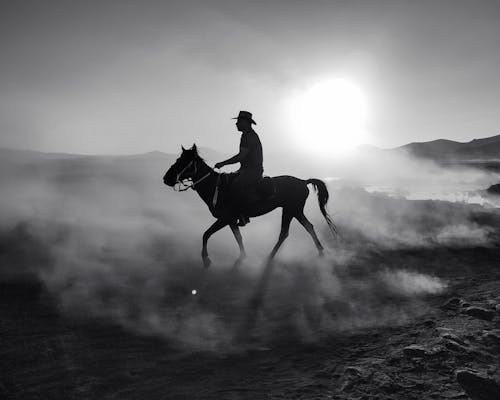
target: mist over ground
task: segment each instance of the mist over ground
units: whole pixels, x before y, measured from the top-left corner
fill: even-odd
[[[302,170],[298,177],[336,178],[327,180],[331,197],[329,208],[342,236],[333,238],[319,212],[316,196],[312,190],[305,210],[329,251],[325,259],[318,259],[309,235],[294,220],[289,235],[273,266],[265,266],[265,258],[279,236],[280,211],[254,220],[242,233],[249,257],[242,265],[233,266],[238,254],[236,243],[229,229],[216,233],[208,243],[213,264],[209,270],[203,269],[200,256],[202,232],[214,221],[206,207],[194,192],[178,193],[163,185],[161,177],[176,157],[157,153],[119,157],[99,157],[10,152],[2,155],[0,212],[1,280],[41,280],[58,304],[60,312],[75,320],[103,320],[140,334],[158,336],[189,350],[237,351],[245,343],[269,344],[279,340],[317,341],[331,334],[378,326],[403,324],[427,312],[424,297],[447,291],[448,282],[431,272],[425,275],[410,265],[380,256],[376,263],[365,263],[366,255],[388,251],[445,247],[450,249],[479,246],[493,246],[499,241],[495,229],[500,217],[493,203],[471,204],[467,201],[413,200],[403,194],[412,188],[462,188],[465,193],[498,182],[498,175],[474,169],[449,170],[431,163],[402,158],[376,161],[366,159],[323,175],[320,167]],[[401,187],[401,192],[373,190],[374,186]],[[270,172],[278,169],[270,165]]]

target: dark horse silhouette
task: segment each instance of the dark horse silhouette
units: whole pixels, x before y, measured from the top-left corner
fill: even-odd
[[[182,149],[181,155],[165,174],[162,181],[167,185],[173,187],[179,184],[185,184],[183,190],[190,188],[194,189],[208,206],[211,213],[217,220],[203,233],[203,244],[201,254],[205,267],[209,267],[211,263],[207,249],[207,242],[211,235],[228,225],[231,229],[239,246],[240,254],[237,263],[241,262],[246,256],[241,234],[237,222],[237,214],[230,203],[215,204],[214,198],[219,197],[219,185],[221,175],[208,166],[198,154],[196,144],[190,149]],[[280,246],[288,236],[289,228],[292,218],[296,218],[311,236],[316,246],[321,257],[324,249],[318,238],[312,225],[302,212],[309,193],[308,184],[312,184],[317,192],[319,208],[333,234],[338,233],[334,224],[326,209],[329,194],[324,182],[318,179],[303,180],[292,176],[276,176],[271,179],[274,186],[274,194],[255,203],[248,211],[249,217],[256,217],[267,213],[279,207],[283,208],[280,237],[269,255],[269,262],[273,259]]]

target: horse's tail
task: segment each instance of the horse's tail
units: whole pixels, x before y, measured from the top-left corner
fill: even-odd
[[[326,209],[326,205],[329,199],[329,193],[327,189],[326,184],[322,180],[313,178],[306,180],[306,184],[312,184],[314,188],[317,193],[318,201],[320,210],[326,221],[331,231],[334,236],[340,236],[337,228],[329,214]]]

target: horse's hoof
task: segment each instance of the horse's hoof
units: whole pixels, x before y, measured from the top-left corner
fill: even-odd
[[[271,266],[274,265],[274,256],[271,256],[269,257],[265,260],[264,265],[266,268]]]
[[[203,257],[203,263],[205,268],[209,268],[211,264],[211,261],[209,257]]]
[[[234,262],[233,267],[234,268],[238,268],[243,262],[245,258],[246,257],[240,257]]]
[[[325,253],[323,249],[321,249],[320,251],[319,249],[319,254],[317,255],[321,258],[324,258],[325,257]]]

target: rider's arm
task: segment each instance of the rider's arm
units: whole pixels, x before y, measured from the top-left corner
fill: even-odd
[[[216,164],[219,165],[219,168],[225,165],[229,165],[233,164],[238,163],[245,159],[245,158],[248,154],[250,150],[250,149],[244,147],[240,147],[240,150],[238,154],[226,160]]]

